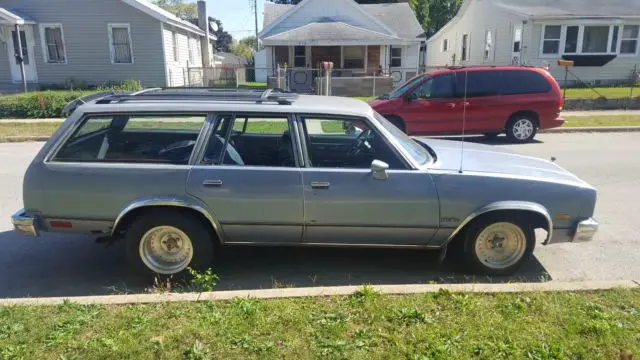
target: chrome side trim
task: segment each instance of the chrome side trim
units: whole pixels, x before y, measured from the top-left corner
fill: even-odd
[[[111,235],[115,235],[116,230],[124,217],[133,210],[145,207],[163,206],[187,208],[195,210],[202,214],[209,222],[215,231],[221,244],[224,242],[223,237],[224,236],[219,223],[205,205],[199,203],[193,199],[182,199],[174,197],[153,197],[144,199],[137,200],[131,203],[122,210],[116,219],[111,230]]]
[[[235,246],[272,246],[295,247],[317,247],[340,248],[371,248],[394,249],[413,249],[436,250],[441,249],[441,247],[430,245],[403,245],[381,244],[353,244],[331,243],[310,243],[300,242],[294,243],[280,242],[225,242],[224,245]]]
[[[458,233],[467,225],[476,218],[484,214],[496,211],[510,210],[535,212],[541,215],[546,219],[548,227],[548,232],[547,237],[543,243],[546,245],[552,237],[553,233],[553,222],[551,216],[546,208],[539,204],[529,202],[513,201],[502,201],[489,204],[476,210],[466,217],[447,239],[446,244],[453,240]]]

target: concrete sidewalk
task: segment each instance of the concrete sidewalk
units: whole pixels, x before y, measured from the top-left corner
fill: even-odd
[[[93,296],[73,297],[0,299],[0,306],[29,305],[58,305],[68,301],[79,304],[95,304],[114,305],[148,303],[185,302],[230,300],[236,298],[248,298],[267,299],[332,296],[347,296],[352,294],[362,287],[356,286],[336,286],[332,287],[285,288],[273,289],[223,291],[194,293],[179,293]],[[395,295],[429,293],[438,292],[442,290],[459,293],[510,293],[607,290],[616,289],[640,289],[638,282],[631,280],[617,281],[561,282],[531,283],[464,284],[374,285],[370,287],[382,294]]]

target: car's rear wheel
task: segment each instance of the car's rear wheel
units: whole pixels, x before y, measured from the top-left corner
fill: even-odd
[[[510,141],[518,143],[524,143],[533,140],[537,133],[538,129],[537,121],[533,117],[526,115],[516,116],[510,120],[507,129],[507,135]]]
[[[187,268],[191,268],[201,271],[208,269],[211,265],[214,253],[214,243],[209,231],[199,219],[179,212],[163,211],[156,211],[147,213],[136,219],[125,233],[126,249],[128,261],[137,272],[149,274],[171,275],[182,278],[188,274]]]
[[[496,215],[487,215],[475,221],[466,229],[464,239],[464,254],[465,262],[473,272],[485,275],[499,276],[510,275],[517,271],[532,255],[535,245],[535,233],[532,227],[519,216],[498,214]]]

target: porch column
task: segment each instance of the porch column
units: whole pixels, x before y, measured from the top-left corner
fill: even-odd
[[[339,65],[340,69],[344,69],[344,46],[341,45],[340,48],[340,63]]]
[[[15,28],[17,40],[17,44],[18,48],[13,50],[17,50],[17,53],[19,57],[19,61],[22,79],[23,85],[23,91],[26,93],[28,90],[27,85],[26,72],[24,64],[23,50],[22,46],[20,30],[20,26],[16,23]]]
[[[365,76],[368,76],[368,45],[365,45],[365,49],[364,64],[364,68]]]

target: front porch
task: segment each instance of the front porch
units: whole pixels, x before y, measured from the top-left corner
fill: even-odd
[[[0,7],[0,42],[6,50],[6,52],[0,50],[0,92],[14,92],[30,88],[37,87],[38,80],[34,47],[35,40],[36,22],[26,15],[14,10],[10,10]]]

